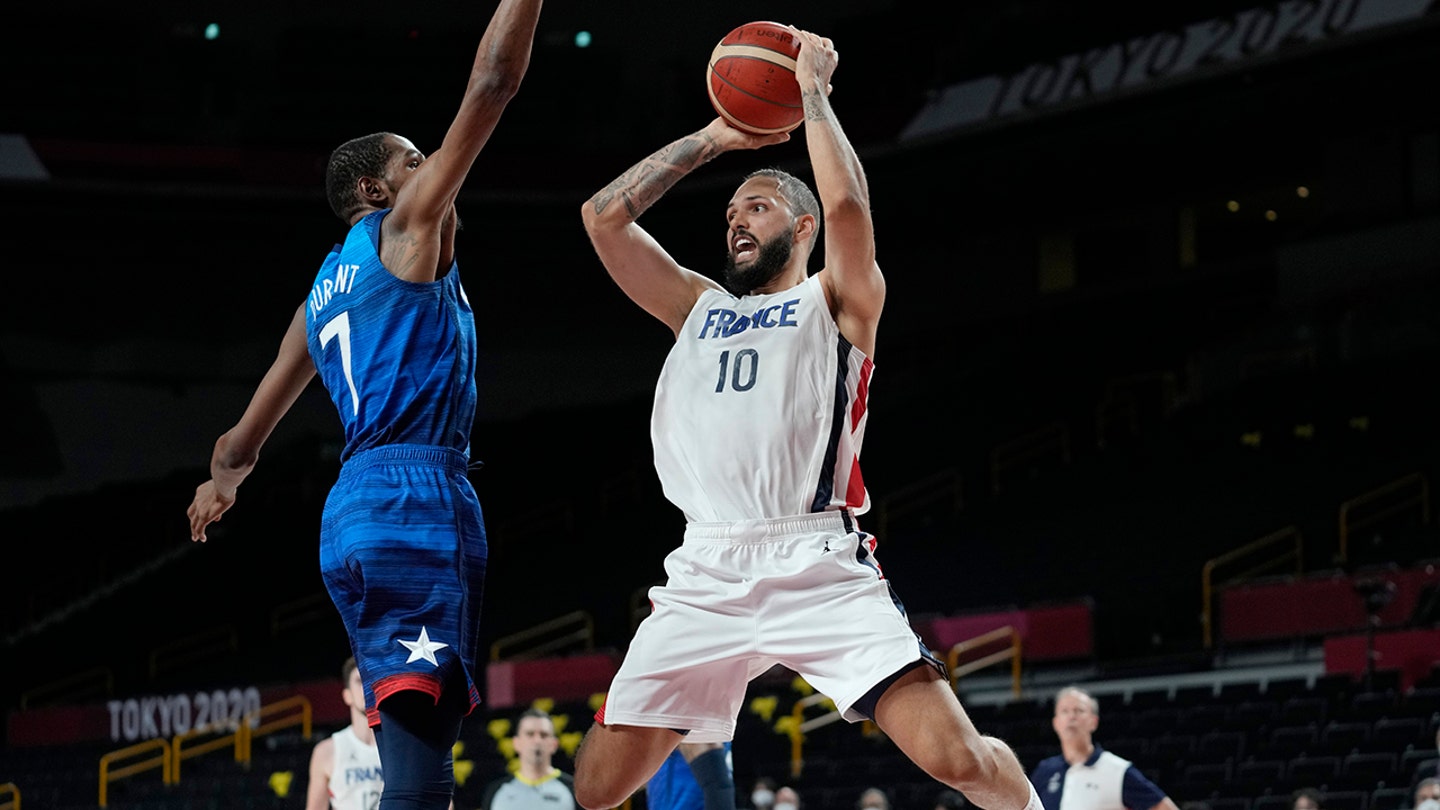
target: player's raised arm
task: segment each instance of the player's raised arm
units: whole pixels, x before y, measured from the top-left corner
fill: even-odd
[[[400,231],[417,240],[434,238],[444,217],[454,217],[453,205],[473,163],[495,128],[506,106],[517,93],[531,57],[534,36],[542,4],[542,0],[501,0],[480,42],[460,107],[439,148],[427,158],[416,154],[413,168],[407,164],[401,169],[415,172],[398,192],[391,221],[386,223],[386,235]],[[396,273],[412,280],[433,280],[435,268],[419,265],[419,278],[408,272]],[[404,263],[384,256],[385,264],[393,271]],[[442,273],[448,263],[448,256],[437,262]]]
[[[788,140],[788,134],[757,136],[737,130],[718,117],[704,128],[674,141],[640,161],[586,201],[582,207],[582,218],[594,249],[612,278],[635,303],[677,332],[702,290],[721,287],[716,281],[682,267],[635,221],[678,181],[719,154],[736,149],[751,149]]]
[[[885,282],[877,263],[868,187],[861,164],[829,102],[830,80],[838,63],[838,55],[830,39],[796,29],[801,44],[796,66],[805,113],[805,135],[817,191],[826,222],[824,282],[843,335],[868,355],[873,356],[875,332],[885,298]]]

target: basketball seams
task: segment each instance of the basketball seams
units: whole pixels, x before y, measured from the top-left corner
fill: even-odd
[[[761,135],[776,134],[790,131],[796,128],[799,124],[770,128],[759,128],[745,123],[737,119],[733,114],[729,113],[716,97],[712,86],[708,88],[711,100],[717,112],[728,122],[733,126]],[[742,92],[732,86],[738,92]]]
[[[713,107],[732,126],[755,134],[766,135],[790,132],[803,123],[803,101],[795,77],[800,44],[787,27],[774,22],[753,22],[736,28],[719,41],[711,53],[708,66],[707,91]]]
[[[764,103],[788,109],[802,109],[803,102],[790,103],[774,98],[757,94],[739,86],[729,80],[727,76],[717,70],[713,74],[715,78],[724,83],[727,88],[734,92],[755,100]],[[712,86],[711,92],[712,100],[716,97]]]
[[[711,67],[713,68],[726,58],[745,58],[756,59],[772,63],[793,73],[797,70],[797,64],[795,58],[779,51],[761,46],[754,45],[722,44],[716,46],[711,56]]]

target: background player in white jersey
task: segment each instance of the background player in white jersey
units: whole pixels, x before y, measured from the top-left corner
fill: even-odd
[[[312,750],[306,799],[306,810],[376,810],[383,788],[383,772],[374,734],[367,721],[363,684],[353,655],[343,663],[341,670],[342,698],[349,710],[349,724],[316,744]]]
[[[611,277],[635,303],[670,327],[677,337],[657,385],[652,429],[656,466],[667,497],[687,515],[684,541],[666,560],[667,582],[650,592],[654,610],[640,625],[599,712],[576,755],[576,799],[589,810],[616,807],[642,785],[680,741],[711,742],[731,739],[748,680],[778,663],[794,670],[834,701],[849,721],[871,717],[913,761],[987,810],[1038,810],[1039,802],[1016,757],[1002,741],[979,734],[958,701],[941,666],[915,635],[874,558],[875,540],[854,524],[869,504],[858,466],[872,356],[886,287],[876,257],[866,178],[827,98],[838,55],[830,40],[792,28],[800,42],[797,69],[805,110],[804,133],[820,203],[803,181],[768,169],[746,177],[726,208],[728,259],[723,285],[681,266],[635,220],[685,175],[721,153],[781,143],[788,135],[754,136],[730,127],[721,118],[653,153],[589,199],[582,216],[593,246]],[[823,204],[826,267],[810,276],[808,262],[820,235]]]
[[[383,785],[383,778],[378,749],[366,716],[363,686],[355,660],[352,656],[342,664],[343,699],[349,710],[350,720],[348,725],[317,743],[312,750],[306,799],[306,810],[372,810],[377,806]]]

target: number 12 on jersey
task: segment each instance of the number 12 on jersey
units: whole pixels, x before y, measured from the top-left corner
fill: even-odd
[[[719,360],[719,374],[714,393],[723,393],[726,389],[728,375],[730,388],[736,391],[748,391],[755,385],[758,366],[758,351],[749,348],[736,351],[732,367],[730,350],[726,350],[721,353]]]

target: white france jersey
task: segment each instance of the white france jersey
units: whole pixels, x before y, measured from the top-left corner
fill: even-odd
[[[718,522],[781,517],[845,508],[858,515],[869,509],[869,498],[860,473],[859,458],[867,418],[866,403],[873,363],[841,336],[816,275],[799,285],[777,293],[738,298],[717,289],[704,292],[691,310],[663,367],[656,389],[651,429],[657,471],[667,498],[682,510],[688,522]]]
[[[377,745],[367,744],[360,740],[351,727],[347,726],[333,734],[335,759],[329,782],[330,806],[336,810],[373,810],[377,807],[383,786],[382,770]]]

